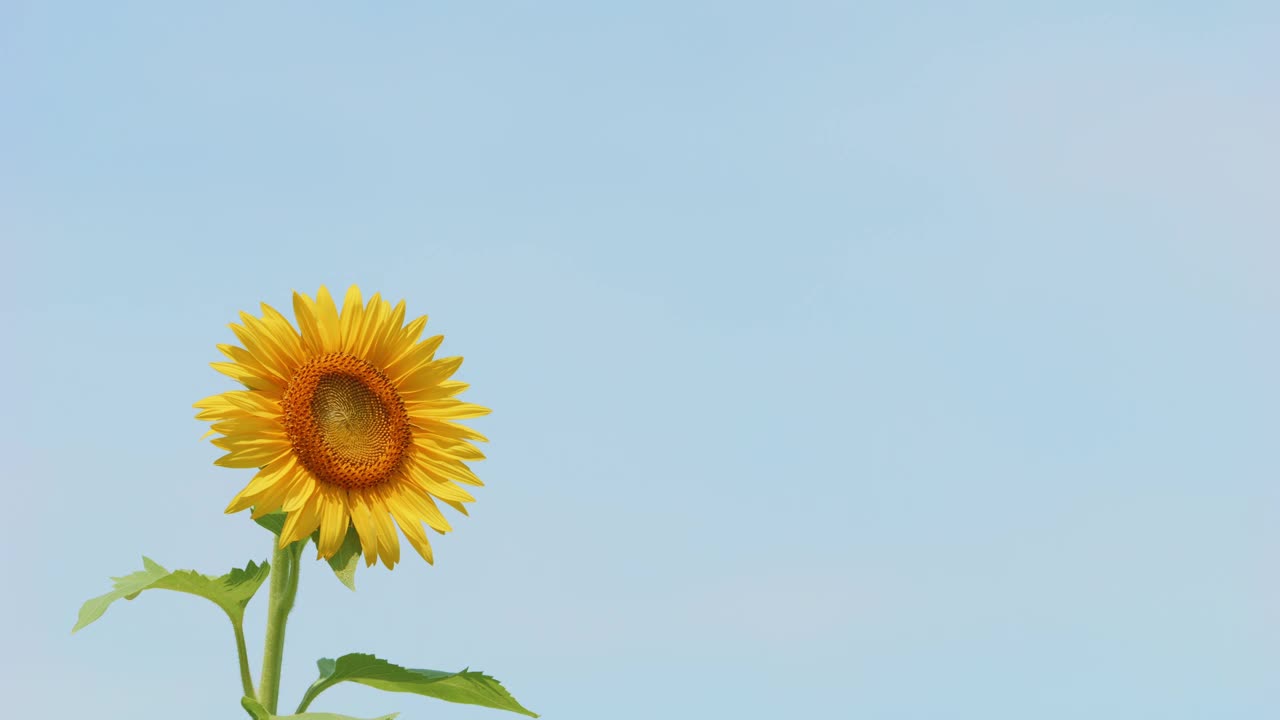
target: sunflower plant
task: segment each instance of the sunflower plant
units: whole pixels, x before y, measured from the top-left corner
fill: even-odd
[[[389,570],[400,562],[400,533],[428,565],[435,561],[425,527],[443,535],[452,528],[440,504],[465,515],[474,497],[463,487],[484,485],[467,464],[485,458],[473,443],[488,439],[457,421],[489,414],[489,409],[457,399],[469,385],[452,379],[463,358],[435,358],[442,336],[421,339],[427,317],[405,322],[405,302],[393,306],[376,294],[365,303],[357,286],[349,288],[340,311],[323,285],[314,300],[304,293],[292,294],[296,327],[282,314],[263,302],[261,317],[241,312],[241,324],[230,324],[241,345],[217,345],[227,360],[211,365],[245,387],[197,401],[197,419],[211,421],[212,444],[226,451],[214,464],[257,472],[226,508],[227,514],[251,510],[251,518],[272,533],[272,557],[216,577],[185,570],[170,571],[145,556],[142,570],[115,579],[112,591],[83,603],[73,633],[98,619],[115,600],[132,599],[145,590],[163,589],[201,596],[219,606],[231,621],[238,656],[242,706],[253,720],[355,720],[347,716],[307,711],[314,700],[329,687],[344,682],[538,716],[519,704],[496,679],[477,671],[448,672],[404,667],[369,654],[356,653],[318,660],[319,677],[303,694],[293,715],[278,715],[286,621],[295,602],[303,556],[309,544],[351,590],[360,557],[368,567],[380,562]],[[269,585],[263,661],[256,688],[249,664],[244,627],[245,608],[263,584]]]

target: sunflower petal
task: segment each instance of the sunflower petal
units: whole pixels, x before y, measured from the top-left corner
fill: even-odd
[[[474,497],[464,490],[446,479],[433,475],[431,471],[417,467],[404,474],[422,489],[435,497],[445,500],[452,500],[458,502],[474,502]]]
[[[409,410],[414,425],[429,434],[482,442],[488,442],[488,438],[469,427],[448,421],[419,415]],[[406,402],[406,410],[413,404]]]
[[[296,462],[295,457],[291,454],[287,454],[261,469],[249,483],[231,502],[224,512],[229,514],[239,512],[255,504],[256,498],[289,475],[294,469]]]
[[[430,543],[419,519],[410,511],[402,505],[389,503],[391,512],[401,530],[410,544],[427,563],[434,564],[433,552]]]
[[[251,353],[247,350],[234,345],[218,344],[218,349],[231,360],[251,371],[254,375],[267,379],[284,387],[287,383],[285,379],[274,375],[270,370]]]
[[[445,503],[465,516],[469,516],[469,512],[466,507],[462,503],[455,501],[441,498],[441,501]]]
[[[281,510],[284,502],[289,496],[293,488],[308,472],[298,464],[289,470],[284,472],[279,480],[254,498],[253,509],[250,517],[255,520],[267,514]]]
[[[305,349],[302,339],[299,333],[284,315],[265,302],[260,304],[263,315],[263,322],[272,332],[273,336],[294,362],[295,366],[304,363],[308,354]]]
[[[395,361],[388,364],[386,374],[398,382],[402,382],[404,378],[415,372],[423,366],[433,361],[434,355],[442,343],[443,335],[436,335],[406,349]]]
[[[356,332],[356,339],[353,343],[351,351],[354,356],[368,359],[379,336],[383,329],[383,323],[386,313],[386,303],[381,299],[380,294],[375,293],[370,299],[363,313],[362,323]]]
[[[272,445],[233,451],[215,460],[215,464],[223,467],[238,468],[258,468],[268,465],[285,453],[290,452],[289,448]]]
[[[421,451],[420,446],[415,446],[415,451],[411,456],[412,460],[431,473],[443,479],[455,480],[479,487],[484,486],[484,482],[477,476],[464,464],[455,460],[433,457],[429,454]]]
[[[460,367],[463,361],[463,357],[456,356],[433,361],[422,365],[415,370],[402,377],[398,383],[401,394],[408,399],[421,392],[425,392],[434,388],[454,374]]]
[[[350,518],[349,514],[348,491],[343,488],[326,487],[322,489],[323,500],[317,546],[318,558],[330,558],[340,549],[346,536]]]
[[[458,381],[446,380],[432,387],[414,393],[411,398],[405,397],[406,408],[411,412],[415,403],[450,398],[455,396],[465,391],[470,387],[468,383]]]
[[[402,328],[392,326],[392,335],[388,342],[383,360],[385,365],[389,368],[395,368],[400,357],[412,348],[425,327],[427,320],[427,316],[421,316]]]
[[[291,513],[296,511],[309,501],[311,497],[317,493],[321,485],[311,473],[304,473],[299,475],[294,485],[290,491],[289,497],[282,503],[282,510]]]
[[[257,340],[259,347],[273,359],[278,373],[281,378],[288,378],[292,376],[293,372],[301,362],[300,358],[294,356],[289,347],[289,338],[291,330],[279,334],[268,324],[248,313],[241,312],[241,317],[246,329]]]
[[[279,546],[283,548],[294,542],[305,538],[315,532],[320,523],[321,514],[322,496],[314,492],[306,497],[306,501],[297,509],[289,513],[280,535]]]
[[[341,348],[344,352],[350,352],[359,344],[364,314],[364,306],[360,291],[357,285],[353,284],[349,288],[345,296],[340,318]]]
[[[479,461],[485,459],[484,453],[469,443],[448,438],[426,434],[419,434],[414,437],[413,443],[421,450],[431,456],[445,460],[454,460]]]
[[[442,534],[448,532],[452,529],[450,524],[433,501],[431,496],[414,483],[401,482],[391,491],[387,492],[387,505],[395,514],[397,507],[409,517],[425,522],[433,529]]]
[[[372,566],[376,561],[378,554],[378,532],[367,497],[368,490],[353,490],[349,492],[350,518],[356,529],[361,542],[362,550],[367,566]]]
[[[256,434],[236,434],[213,439],[210,443],[219,448],[231,452],[260,450],[281,452],[292,447],[284,437],[278,437]]]
[[[317,319],[315,304],[306,294],[293,291],[293,303],[295,315],[301,334],[303,344],[312,356],[325,353],[324,344]]]
[[[342,351],[342,339],[340,319],[334,301],[327,288],[322,285],[318,291],[315,305],[316,319],[323,343],[323,350],[327,353]]]
[[[278,420],[254,415],[244,415],[214,422],[211,426],[212,430],[227,435],[257,433],[277,437],[284,437],[285,433],[284,427]]]
[[[260,394],[249,391],[228,391],[221,395],[227,404],[251,414],[255,414],[270,418],[279,417],[283,414],[279,403]]]
[[[405,313],[405,303],[402,299],[392,311],[390,303],[383,299],[379,312],[382,319],[380,327],[371,328],[372,340],[366,359],[378,367],[386,367],[394,340],[399,336]]]
[[[366,496],[369,501],[372,516],[378,532],[378,538],[379,556],[388,569],[392,569],[399,561],[399,545],[398,534],[391,518],[385,502],[380,493],[375,491],[370,493]]]

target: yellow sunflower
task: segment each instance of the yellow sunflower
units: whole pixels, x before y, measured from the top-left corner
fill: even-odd
[[[228,514],[252,507],[254,518],[282,509],[288,515],[279,539],[281,548],[318,530],[319,557],[330,558],[340,549],[351,523],[357,531],[367,566],[380,559],[390,569],[399,561],[399,540],[392,518],[421,557],[431,564],[434,556],[422,523],[442,534],[451,529],[435,500],[466,514],[464,504],[475,499],[457,484],[484,485],[465,463],[485,458],[469,441],[488,441],[483,435],[453,421],[486,415],[490,410],[455,398],[469,385],[449,379],[462,363],[462,357],[433,358],[443,336],[419,340],[427,319],[424,315],[405,325],[405,303],[393,307],[376,293],[365,306],[357,286],[349,288],[340,313],[326,288],[321,286],[314,301],[305,294],[293,293],[294,310],[300,332],[280,313],[263,302],[261,318],[241,312],[242,325],[229,325],[243,346],[217,345],[231,361],[211,365],[248,388],[209,397],[195,404],[198,419],[213,421],[210,433],[221,433],[212,443],[230,452],[214,462],[230,468],[260,468],[257,474],[226,508]]]

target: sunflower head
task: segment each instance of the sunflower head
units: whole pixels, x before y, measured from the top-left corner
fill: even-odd
[[[393,307],[376,293],[365,305],[357,286],[348,289],[341,312],[323,285],[314,299],[295,291],[293,303],[297,326],[264,302],[261,317],[241,312],[241,324],[230,325],[242,346],[218,345],[229,361],[211,365],[246,387],[196,402],[197,418],[212,421],[213,444],[229,452],[214,462],[227,468],[256,468],[258,472],[226,509],[229,514],[253,507],[253,518],[283,509],[287,518],[279,539],[282,547],[318,531],[319,557],[332,557],[341,546],[350,525],[356,529],[367,566],[380,559],[390,569],[400,560],[397,527],[428,564],[434,559],[423,524],[442,534],[451,529],[436,501],[466,514],[465,504],[475,499],[458,484],[483,485],[465,463],[485,457],[472,443],[486,438],[455,420],[487,415],[488,409],[456,399],[468,385],[451,379],[463,358],[435,358],[442,336],[420,340],[427,319],[424,315],[406,324],[404,301]]]

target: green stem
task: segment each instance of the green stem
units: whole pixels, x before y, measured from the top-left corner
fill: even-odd
[[[243,627],[243,620],[232,619],[237,649],[242,687],[245,696],[255,697],[252,678],[248,662],[247,651]]]
[[[309,688],[300,702],[294,714],[301,714],[305,712],[316,695],[318,695],[318,692],[313,692],[314,688]]]
[[[298,550],[292,547],[282,549],[276,546],[273,553],[263,666],[257,696],[260,703],[272,714],[277,713],[286,622],[295,600],[298,584]]]

